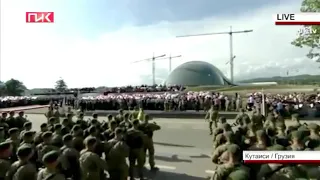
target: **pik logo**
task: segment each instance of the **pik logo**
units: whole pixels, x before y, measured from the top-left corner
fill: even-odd
[[[53,23],[54,21],[54,12],[26,12],[26,23]]]

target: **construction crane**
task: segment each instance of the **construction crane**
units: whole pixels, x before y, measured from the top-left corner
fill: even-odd
[[[155,60],[162,57],[166,56],[166,54],[164,54],[159,56],[154,56],[151,58],[149,58],[145,59],[132,62],[133,63],[137,63],[141,62],[150,61],[152,62],[152,82],[154,86],[156,84],[155,71]]]
[[[213,35],[228,34],[230,37],[230,77],[232,84],[234,80],[234,64],[233,59],[234,61],[233,48],[233,34],[248,33],[253,32],[253,30],[248,30],[234,31],[232,30],[232,26],[230,26],[230,31],[226,32],[207,33],[201,34],[188,35],[176,36],[177,38],[186,37],[203,36]]]
[[[171,73],[172,69],[172,59],[181,57],[181,55],[175,56],[171,56],[171,55],[168,57],[157,59],[158,60],[169,59],[169,75]]]

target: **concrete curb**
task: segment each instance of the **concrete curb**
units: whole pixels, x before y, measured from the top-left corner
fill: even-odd
[[[27,110],[38,109],[42,108],[49,107],[49,105],[36,105],[34,106],[28,106],[24,107],[22,106],[10,108],[6,108],[0,109],[0,113],[13,111],[17,112],[15,111],[23,111]]]
[[[203,112],[178,112],[180,113],[174,112],[150,112],[146,113],[151,116],[153,118],[167,118],[186,119],[204,119],[204,118],[206,114]],[[85,116],[92,116],[94,112],[100,116],[105,116],[110,115],[110,114],[114,116],[118,114],[119,113],[115,111],[109,112],[102,112],[93,111],[89,112],[85,112]],[[224,113],[220,113],[220,115],[225,117],[228,119],[233,119],[235,118],[237,114]],[[26,113],[29,114],[44,114],[42,113],[32,112],[30,113]]]

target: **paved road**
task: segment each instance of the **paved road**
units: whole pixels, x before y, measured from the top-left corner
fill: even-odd
[[[190,119],[186,120],[182,119],[155,119],[155,121],[163,128],[154,134],[154,139],[156,154],[156,163],[161,170],[155,174],[148,173],[148,175],[151,179],[158,180],[168,179],[169,180],[199,180],[206,179],[212,172],[210,170],[211,162],[210,164],[211,144],[212,146],[211,138],[208,134],[207,122],[199,119]],[[39,130],[40,124],[45,121],[44,116],[40,115],[29,114],[28,118],[33,122],[35,130]],[[233,120],[229,120],[229,123],[233,123]],[[291,125],[289,121],[287,125]]]

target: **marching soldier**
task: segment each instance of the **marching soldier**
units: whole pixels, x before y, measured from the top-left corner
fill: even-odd
[[[129,148],[125,141],[124,140],[124,133],[123,129],[119,128],[115,128],[115,137],[107,142],[106,147],[106,153],[105,151],[107,162],[109,167],[108,172],[110,176],[109,180],[127,180],[128,176],[128,166],[126,162],[126,159],[129,155]]]
[[[16,121],[15,116],[14,118],[15,112],[14,111],[10,111],[9,113],[9,117],[7,118],[6,122],[9,126],[9,128],[13,128],[18,127],[16,125]]]
[[[84,139],[83,135],[83,131],[80,126],[81,125],[77,125],[73,126],[73,127],[71,131],[73,138],[72,143],[72,147],[73,147],[79,152],[84,148],[84,144],[83,143]]]
[[[0,127],[0,143],[5,142],[6,138],[5,140],[5,129],[2,127]]]
[[[263,123],[265,122],[265,118],[261,113],[260,109],[258,108],[256,108],[253,112],[252,118],[251,119],[252,123],[256,126],[257,129],[263,129]]]
[[[54,116],[54,112],[52,107],[50,107],[52,106],[48,107],[48,111],[44,114],[48,121],[47,123],[49,123],[49,119]]]
[[[235,120],[236,124],[244,124],[243,119],[250,119],[249,115],[245,113],[245,110],[240,108],[239,110],[239,114],[236,116]]]
[[[108,170],[107,163],[99,157],[99,155],[95,153],[95,149],[97,145],[97,139],[94,137],[90,137],[85,139],[85,149],[83,149],[80,153],[80,160],[81,174],[82,180],[101,180],[105,179],[103,171],[107,171]]]
[[[54,131],[52,135],[52,139],[51,141],[52,145],[57,146],[55,147],[59,147],[63,146],[63,139],[62,139],[63,137],[61,132],[62,128],[62,125],[60,124],[55,124],[54,127]]]
[[[16,161],[17,159],[16,153],[18,148],[20,144],[19,133],[19,129],[17,128],[11,128],[9,131],[9,138],[5,140],[11,142],[13,147],[13,152],[11,158],[12,161]]]
[[[158,170],[157,166],[156,168],[154,158],[155,152],[153,140],[153,135],[154,131],[160,130],[162,128],[154,122],[155,123],[149,123],[149,119],[150,119],[149,115],[145,115],[144,120],[145,121],[140,124],[140,127],[142,131],[146,136],[144,146],[144,163],[142,164],[145,164],[147,150],[148,152],[149,159],[148,157],[150,167],[152,171]]]
[[[59,110],[59,106],[55,106],[54,111],[53,109],[53,114],[52,118],[53,116],[55,120],[55,124],[58,123],[60,123],[60,119],[61,115]]]
[[[72,143],[73,137],[71,134],[68,134],[64,136],[63,139],[64,146],[60,148],[62,165],[65,172],[66,173],[64,173],[67,178],[78,179],[80,180],[81,178],[80,162],[79,161],[80,156],[80,152],[76,150],[76,149],[72,147]]]
[[[223,156],[226,157],[225,163],[218,167],[212,177],[211,180],[222,180],[231,179],[242,180],[246,180],[250,179],[250,170],[246,167],[242,165],[241,164],[242,151],[238,145],[233,144],[229,146],[228,146],[227,150]]]
[[[58,166],[59,162],[60,154],[58,151],[51,151],[47,153],[46,153],[43,158],[42,160],[44,164],[45,168],[40,170],[37,176],[37,180],[66,180],[65,176],[64,175],[60,173]]]
[[[129,119],[129,114],[127,113],[124,114],[124,119],[119,125],[119,127],[123,128],[123,129],[125,133],[128,129],[132,128],[132,124],[130,120]]]
[[[25,123],[28,122],[26,118],[24,116],[24,111],[20,111],[18,114],[18,117],[16,117],[15,121],[17,128],[20,128],[18,129],[22,130]]]
[[[204,119],[209,121],[209,128],[210,134],[211,136],[213,132],[212,127],[213,125],[215,129],[217,126],[217,120],[219,113],[218,108],[219,107],[215,106],[212,105],[210,110],[207,113],[205,117],[206,118]]]
[[[18,160],[12,164],[6,176],[7,179],[14,180],[36,180],[37,178],[37,170],[34,164],[30,163],[30,160],[33,155],[34,151],[32,147],[25,145],[27,146],[22,146],[17,150],[17,154]]]
[[[144,161],[143,151],[145,135],[138,129],[139,127],[139,120],[135,119],[137,120],[133,120],[133,128],[129,129],[127,133],[127,143],[130,148],[129,157],[129,175],[131,179],[132,180],[134,179],[134,168],[137,161],[137,163],[138,175],[140,179],[144,179],[143,171]]]
[[[50,132],[46,132],[42,134],[42,138],[43,142],[36,146],[36,149],[38,157],[38,162],[42,162],[42,159],[45,154],[51,151],[59,151],[59,148],[52,145],[52,133]]]
[[[40,132],[37,132],[34,138],[34,142],[36,146],[42,142],[42,135],[43,133],[48,131],[48,127],[47,123],[42,123],[40,126]]]
[[[120,108],[119,113],[120,114],[116,115],[115,119],[118,125],[119,124],[124,120],[124,113],[122,109],[121,110]]]
[[[0,180],[5,180],[6,174],[9,170],[11,166],[9,159],[12,154],[12,147],[11,142],[3,142],[1,143],[0,144]]]
[[[136,105],[131,113],[131,117],[130,118],[131,120],[138,119],[139,111],[138,105],[137,107]]]

